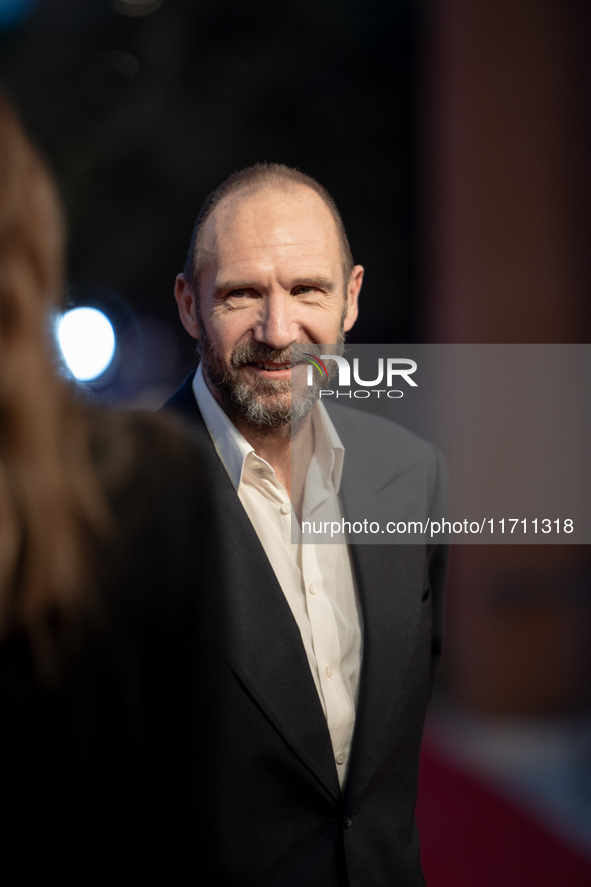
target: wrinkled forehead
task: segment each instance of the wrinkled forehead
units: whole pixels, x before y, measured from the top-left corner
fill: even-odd
[[[239,192],[224,198],[212,212],[205,224],[202,241],[200,264],[213,260],[217,263],[243,255],[261,253],[267,250],[298,251],[318,251],[324,255],[341,257],[341,245],[335,219],[323,200],[316,192],[306,186],[296,185],[283,188],[262,187],[254,191]]]

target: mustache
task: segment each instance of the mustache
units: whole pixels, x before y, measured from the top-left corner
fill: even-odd
[[[298,363],[304,354],[313,354],[319,356],[325,347],[308,343],[294,344],[284,349],[278,350],[263,343],[249,342],[236,347],[232,353],[230,362],[233,369],[239,369],[243,366],[255,363],[267,362],[280,363]]]

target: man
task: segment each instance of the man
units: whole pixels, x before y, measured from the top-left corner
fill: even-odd
[[[434,666],[439,655],[445,550],[421,545],[329,545],[292,543],[292,510],[297,527],[319,507],[347,514],[348,502],[396,495],[396,477],[417,476],[417,494],[429,502],[440,496],[441,474],[437,455],[430,446],[394,424],[365,415],[362,430],[355,411],[341,407],[328,414],[304,383],[304,368],[294,355],[328,344],[339,345],[356,320],[364,268],[354,264],[339,212],[327,192],[313,179],[282,165],[258,164],[232,176],[206,200],[196,224],[184,273],[177,277],[175,293],[182,323],[199,344],[200,366],[165,405],[180,412],[210,452],[210,468],[226,538],[226,563],[231,622],[232,715],[237,726],[237,749],[247,781],[248,805],[259,842],[260,887],[384,887],[423,884],[414,814],[420,740]],[[291,465],[292,448],[297,447],[297,469]]]

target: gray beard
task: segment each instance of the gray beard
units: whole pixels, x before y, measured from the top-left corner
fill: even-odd
[[[294,345],[282,350],[275,350],[262,343],[246,343],[233,350],[229,367],[223,363],[201,323],[201,337],[198,348],[204,373],[220,396],[222,407],[234,424],[244,423],[256,429],[278,429],[300,422],[308,416],[318,399],[320,391],[327,381],[315,372],[312,386],[306,385],[296,390],[288,380],[256,379],[254,384],[249,384],[241,377],[240,368],[251,363],[272,361],[280,363],[297,361],[303,352],[319,354],[324,348],[309,343]],[[342,349],[343,332],[341,328],[340,335]]]

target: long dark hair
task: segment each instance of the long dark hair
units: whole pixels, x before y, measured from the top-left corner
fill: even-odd
[[[51,175],[26,136],[6,97],[0,92],[0,632],[5,633],[16,620],[32,633],[49,609],[66,610],[78,599],[90,573],[84,541],[106,518],[104,502],[90,457],[87,427],[82,410],[72,403],[66,383],[56,371],[48,334],[48,313],[61,297],[64,244],[62,212]]]

